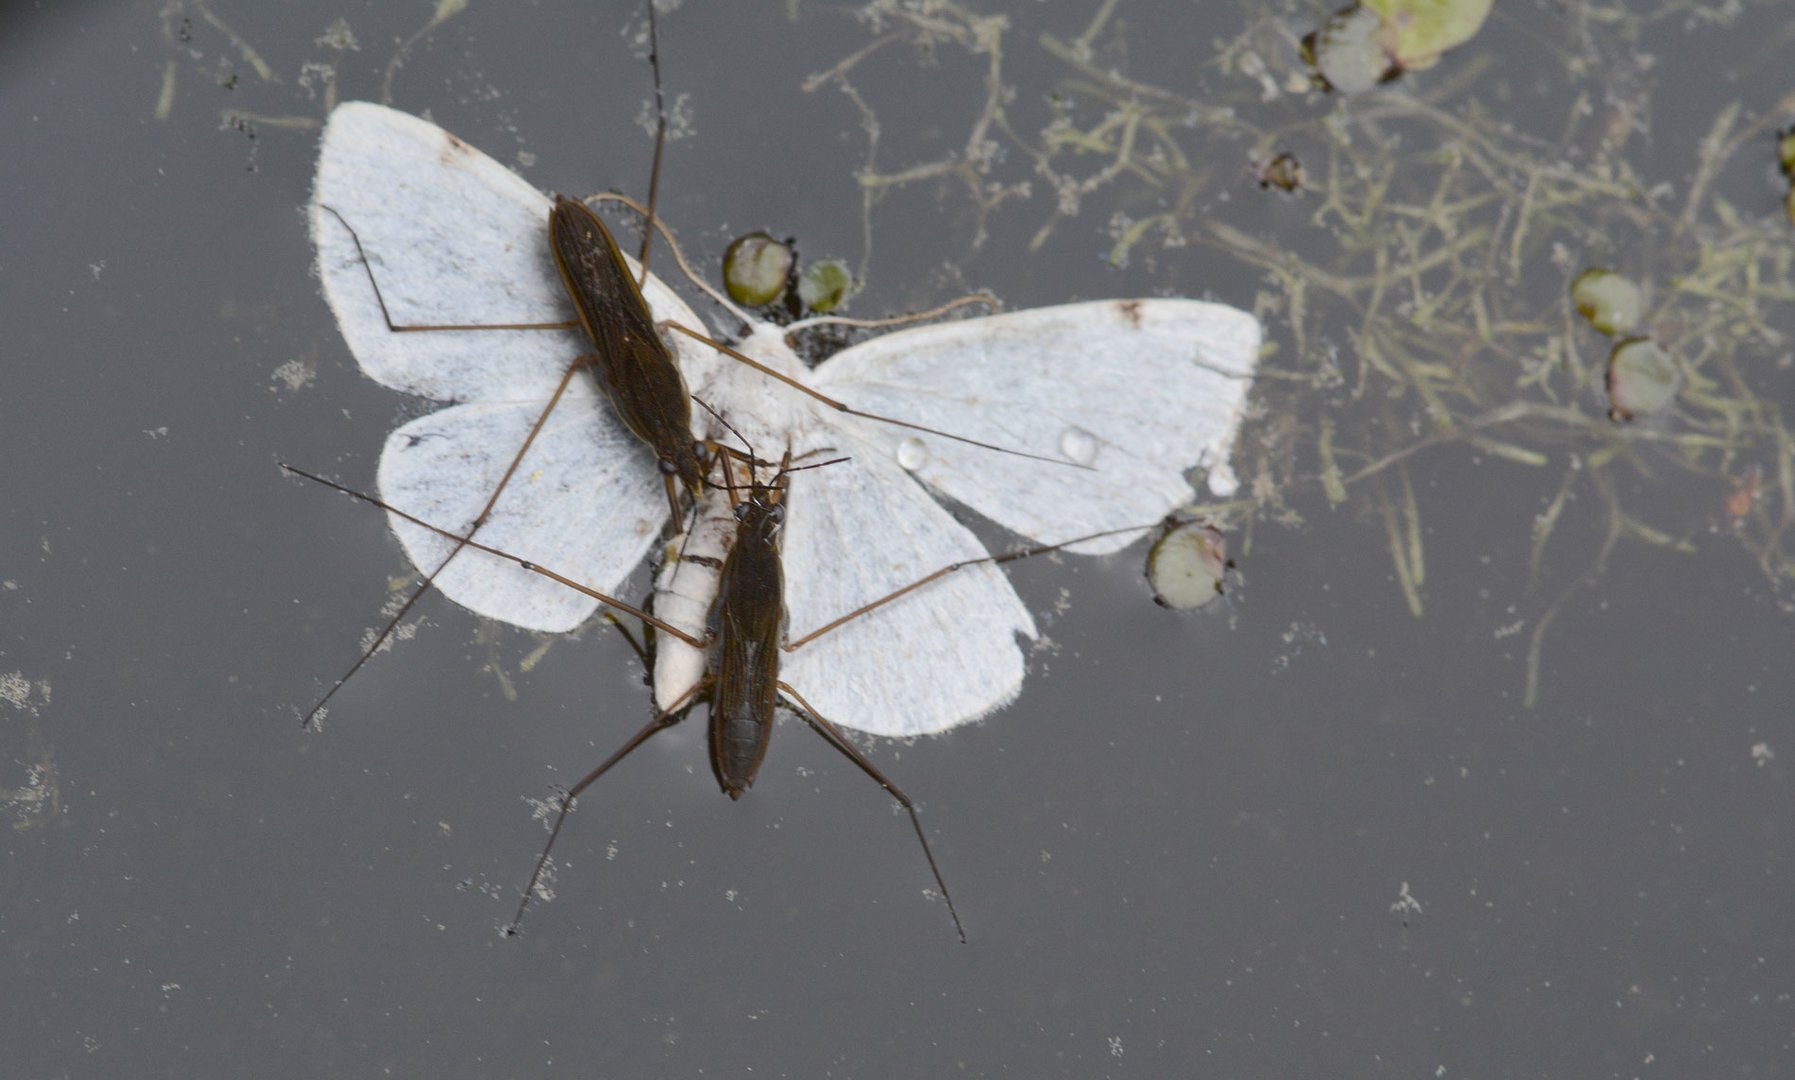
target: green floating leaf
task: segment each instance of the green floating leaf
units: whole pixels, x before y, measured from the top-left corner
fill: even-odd
[[[1436,64],[1443,53],[1467,41],[1477,33],[1492,10],[1493,0],[1364,0],[1363,6],[1377,14],[1381,20],[1379,39],[1390,60],[1406,70],[1422,70]]]
[[[1157,603],[1173,610],[1188,611],[1206,606],[1222,594],[1225,574],[1228,564],[1225,535],[1212,526],[1199,523],[1185,523],[1173,528],[1154,545],[1148,560],[1148,576]]]
[[[1674,399],[1681,387],[1682,376],[1673,358],[1649,338],[1632,338],[1617,344],[1610,357],[1607,375],[1607,386],[1610,398],[1610,419],[1624,421],[1656,412]]]
[[[806,267],[799,276],[798,295],[807,310],[817,313],[829,313],[843,304],[853,292],[853,277],[846,264],[838,260],[825,260]]]
[[[1644,311],[1644,297],[1640,287],[1626,277],[1605,269],[1593,268],[1581,273],[1571,284],[1570,294],[1579,312],[1598,330],[1609,335],[1630,331],[1638,326]]]
[[[726,290],[733,301],[748,307],[761,307],[775,302],[783,295],[795,257],[789,245],[776,240],[764,232],[756,232],[738,238],[729,245],[723,260],[723,274]]]

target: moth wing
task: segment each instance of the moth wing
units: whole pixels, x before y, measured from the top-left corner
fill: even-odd
[[[445,130],[415,116],[369,102],[348,102],[332,111],[322,136],[310,214],[322,288],[352,353],[368,376],[388,387],[439,400],[506,400],[544,392],[589,345],[577,330],[392,332],[386,324],[349,227],[358,236],[393,321],[403,325],[563,322],[574,315],[550,251],[547,228],[550,200],[521,177]],[[652,275],[642,289],[657,319],[703,328],[696,314]],[[675,344],[682,362],[712,362],[709,352],[681,337]]]
[[[476,537],[480,543],[521,556],[611,596],[653,545],[668,513],[663,481],[647,450],[612,419],[609,408],[593,391],[571,392],[549,419]],[[449,407],[409,422],[389,436],[379,464],[379,490],[387,503],[440,527],[461,532],[474,521],[542,410],[541,398],[509,402],[472,402]],[[465,548],[436,579],[435,585],[457,603],[481,615],[542,632],[566,632],[578,626],[599,607],[596,600],[509,561]],[[414,565],[426,574],[438,568],[455,542],[389,514],[389,521]]]
[[[814,385],[854,406],[1007,448],[1088,465],[1087,469],[1048,463],[886,425],[853,423],[854,432],[910,465],[912,476],[1023,536],[1050,542],[1097,531],[1152,523],[1194,495],[1183,474],[1200,463],[1210,467],[1211,488],[1227,494],[1235,485],[1228,461],[1259,352],[1260,326],[1251,315],[1224,305],[1180,298],[1083,302],[891,332],[843,351],[816,369]],[[1072,546],[1090,555],[1118,550],[1137,537],[1125,535]]]
[[[1016,636],[1035,637],[1033,619],[999,568],[987,563],[964,568],[853,620],[784,656],[781,676],[830,721],[877,735],[909,737],[945,731],[1001,707],[1017,695],[1024,675],[1024,658]],[[831,456],[849,455],[852,461],[790,475],[782,537],[789,639],[794,639],[949,564],[987,555],[982,544],[891,460],[837,431],[827,437]]]

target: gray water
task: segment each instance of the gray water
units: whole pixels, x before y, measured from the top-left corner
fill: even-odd
[[[351,660],[406,563],[377,513],[280,475],[285,459],[368,486],[386,431],[428,408],[360,377],[315,286],[304,215],[317,131],[271,121],[324,115],[307,63],[339,62],[342,97],[378,97],[384,65],[426,11],[218,5],[145,5],[57,5],[0,16],[4,508],[0,530],[0,767],[7,1076],[261,1076],[1784,1076],[1795,1059],[1790,713],[1795,689],[1788,604],[1726,522],[1724,482],[1667,468],[1628,483],[1629,506],[1691,549],[1621,543],[1551,619],[1533,707],[1525,705],[1528,642],[1552,600],[1595,566],[1606,524],[1584,497],[1529,585],[1531,531],[1570,463],[1530,469],[1458,443],[1407,458],[1427,553],[1423,615],[1406,604],[1374,503],[1328,504],[1306,458],[1277,509],[1235,535],[1240,574],[1223,609],[1182,617],[1152,605],[1141,556],[1025,560],[1011,575],[1045,631],[1021,699],[987,720],[910,746],[878,741],[869,753],[917,799],[972,941],[959,945],[906,825],[885,796],[798,724],[783,723],[759,783],[740,804],[718,797],[694,722],[654,741],[583,801],[565,839],[558,899],[533,910],[519,939],[499,935],[544,834],[526,802],[576,778],[650,715],[640,664],[617,632],[600,623],[521,669],[540,642],[428,599],[421,629],[348,685],[320,734],[301,733],[297,717]],[[880,36],[834,8],[691,3],[663,19],[664,72],[695,133],[670,145],[660,210],[707,260],[754,227],[797,237],[805,255],[861,259],[861,117],[839,89],[798,86]],[[475,5],[412,49],[392,95],[553,191],[643,190],[652,145],[639,124],[648,71],[627,41],[636,5]],[[1029,250],[1054,201],[1013,146],[996,175],[1035,189],[993,210],[983,244],[963,186],[909,185],[877,208],[861,314],[918,309],[983,286],[1016,308],[1100,296],[1196,294],[1251,307],[1271,279],[1211,244],[1158,249],[1111,268],[1111,215],[1165,206],[1177,193],[1118,182]],[[1787,12],[1753,4],[1731,29],[1660,20],[1632,47],[1668,58],[1643,169],[1648,181],[1687,185],[1696,144],[1725,101],[1761,115],[1786,91]],[[958,152],[978,111],[985,62],[950,42],[926,52],[907,40],[853,71],[856,89],[881,113],[880,166],[892,169]],[[1122,3],[1122,64],[1144,83],[1255,98],[1206,62],[1244,21],[1235,5]],[[1077,37],[1099,4],[1015,4],[1003,48],[1015,127],[1033,137],[1072,73],[1037,41]],[[1203,212],[1271,243],[1325,256],[1309,219],[1322,196],[1260,191],[1240,143],[1209,161]],[[1529,122],[1529,64],[1553,78],[1571,20],[1523,5],[1435,71],[1376,93],[1418,94],[1481,51],[1499,56],[1522,93],[1481,103]],[[1345,392],[1272,379],[1248,436],[1353,407]],[[1266,312],[1271,367],[1297,374],[1353,343],[1351,323],[1297,342],[1282,311]],[[1720,181],[1744,213],[1773,215],[1779,197],[1769,143]],[[341,57],[316,41],[341,14],[362,47]],[[1758,392],[1786,406],[1795,396],[1765,353]],[[207,12],[256,49],[279,81],[264,81]],[[1264,124],[1336,108],[1297,94]]]

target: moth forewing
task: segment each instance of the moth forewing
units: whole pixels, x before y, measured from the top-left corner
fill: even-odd
[[[577,323],[575,308],[559,275],[548,230],[552,201],[522,178],[442,129],[409,114],[368,102],[346,102],[332,112],[325,126],[312,200],[312,227],[322,288],[348,345],[365,374],[388,387],[439,400],[499,399],[553,384],[573,360],[591,347]],[[704,325],[680,298],[652,276],[639,286],[655,321]],[[674,342],[681,365],[710,362],[711,350]],[[426,328],[428,332],[394,332],[393,326]],[[632,275],[640,265],[622,256]]]
[[[500,513],[517,526],[500,537],[507,545],[560,557],[610,590],[638,563],[673,507],[675,479],[696,490],[701,478],[690,428],[690,404],[678,363],[701,369],[711,355],[689,339],[662,340],[655,321],[669,317],[702,326],[696,315],[658,282],[634,279],[639,271],[578,202],[551,208],[545,196],[467,145],[422,120],[364,102],[335,109],[323,137],[312,218],[324,291],[363,370],[388,386],[460,403],[407,425],[390,436],[380,466],[381,493],[390,502],[430,520],[459,522],[470,536]],[[510,568],[455,564],[461,545],[394,520],[395,531],[426,578],[405,607],[433,584],[480,614],[543,630],[568,630],[594,609]],[[575,486],[606,520],[581,530],[574,514],[536,513],[541,500],[564,501]],[[494,310],[494,304],[548,317],[532,330],[513,314],[500,327],[478,325],[468,313]],[[368,250],[406,254],[413,272],[392,274],[382,289]],[[304,718],[310,721],[396,627],[397,616]],[[572,380],[578,368],[590,367],[615,408],[606,413]],[[585,433],[539,448],[557,403],[567,399],[575,414],[554,419],[559,430]],[[649,479],[662,491],[663,509],[642,506],[639,495]],[[634,434],[655,457],[618,448],[617,433]],[[500,494],[517,477],[538,490],[515,493],[500,507]],[[585,329],[586,342],[567,332],[569,324]],[[524,461],[540,448],[540,465]]]
[[[1237,485],[1229,462],[1259,354],[1261,330],[1253,316],[1223,304],[1174,298],[1089,301],[924,326],[880,335],[842,352],[820,366],[812,378],[819,387],[879,410],[914,415],[965,436],[1036,454],[1058,453],[1089,468],[1045,469],[1017,456],[992,454],[975,446],[864,426],[857,431],[885,456],[902,462],[912,477],[1024,537],[1039,542],[1156,519],[1194,498],[1187,470],[1204,467],[1213,492],[1230,495]],[[1077,547],[1079,553],[1096,554],[1122,546],[1120,540]]]

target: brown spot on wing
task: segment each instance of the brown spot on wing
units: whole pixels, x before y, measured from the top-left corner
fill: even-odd
[[[1143,318],[1142,305],[1139,300],[1125,300],[1118,303],[1118,309],[1131,326],[1138,329],[1141,325]]]
[[[445,147],[438,159],[445,165],[452,165],[457,155],[463,156],[475,154],[477,151],[455,135],[444,131]]]

